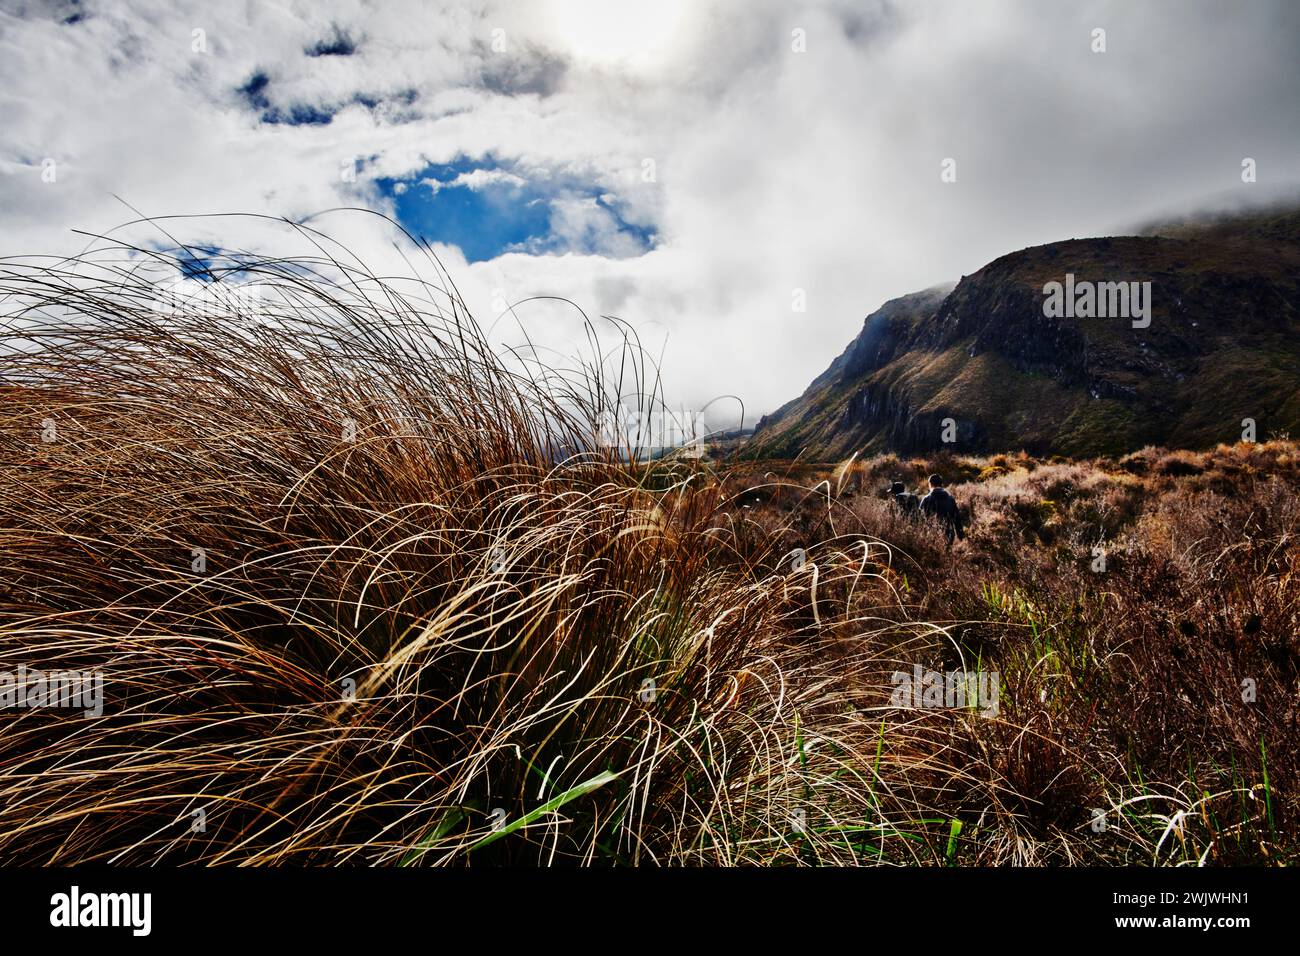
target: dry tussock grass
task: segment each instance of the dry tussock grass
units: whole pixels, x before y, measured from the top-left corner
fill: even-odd
[[[948,552],[936,527],[900,516],[881,496],[885,475],[898,473],[899,462],[887,458],[858,462],[864,491],[839,497],[837,528],[890,541],[890,571],[876,580],[904,585],[890,620],[930,622],[937,635],[930,656],[946,667],[973,659],[1000,671],[1004,697],[1001,720],[975,722],[959,748],[979,786],[949,790],[965,819],[986,819],[991,793],[1003,794],[1018,823],[1009,836],[1020,862],[1293,862],[1300,761],[1294,742],[1300,727],[1300,473],[1294,444],[1285,438],[1195,452],[1148,448],[1117,461],[1038,461],[1022,454],[958,460],[957,475],[976,475],[951,486],[972,522],[967,540]],[[952,455],[908,463],[912,477],[953,467]],[[820,515],[784,532],[791,540],[824,532],[828,522]],[[875,586],[872,598],[886,604],[890,596]]]
[[[1060,555],[1088,538],[1080,505],[1133,482],[1132,469],[1040,464],[1024,456],[906,463],[916,471],[955,467],[976,522],[961,562],[944,552],[932,527],[901,519],[870,494],[904,462],[853,462],[836,472],[637,461],[595,440],[603,417],[630,393],[652,404],[654,376],[632,342],[567,371],[492,351],[449,283],[383,278],[340,256],[228,260],[209,285],[257,284],[260,304],[163,316],[145,263],[166,258],[147,249],[102,247],[78,261],[1,266],[0,670],[95,671],[106,681],[101,715],[20,706],[0,710],[0,858],[9,863],[386,864],[757,864],[1159,862],[1277,858],[1293,851],[1295,756],[1286,752],[1285,698],[1295,690],[1294,646],[1265,636],[1295,633],[1295,508],[1279,493],[1223,505],[1198,499],[1199,526],[1174,507],[1115,524],[1130,536],[1105,588]],[[903,708],[890,703],[891,675],[917,666],[1001,671],[1001,713]],[[1260,706],[1245,718],[1228,693],[1244,671],[1258,676]],[[1175,659],[1167,630],[1186,618],[1206,642]],[[1033,527],[1015,511],[1017,497],[1057,502]],[[1243,510],[1260,505],[1270,517],[1242,546]],[[1213,629],[1226,622],[1260,636],[1242,646]],[[1088,826],[1097,807],[1111,823],[1101,835]],[[1186,480],[1146,463],[1153,482]]]

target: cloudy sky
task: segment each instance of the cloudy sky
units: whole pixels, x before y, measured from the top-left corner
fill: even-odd
[[[1119,233],[1156,215],[1284,195],[1300,182],[1300,2],[1118,2],[662,0],[530,0],[526,2],[225,2],[0,0],[0,255],[68,254],[86,245],[71,229],[104,232],[142,214],[260,213],[300,220],[343,205],[381,210],[435,245],[471,309],[499,342],[517,340],[509,322],[493,323],[503,304],[538,295],[568,297],[591,314],[619,315],[660,348],[671,398],[695,409],[721,393],[743,396],[749,422],[802,390],[855,335],[864,316],[889,298],[966,275],[1002,253],[1056,239]],[[334,212],[312,220],[380,270],[401,271],[401,237],[379,217]],[[283,254],[287,230],[248,219],[177,222],[181,241]],[[577,348],[575,311],[553,303],[530,303],[517,312],[536,341],[561,349]],[[1258,182],[1242,183],[1241,162],[1255,159]]]

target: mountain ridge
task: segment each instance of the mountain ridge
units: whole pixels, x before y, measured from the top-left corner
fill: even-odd
[[[744,453],[764,457],[842,458],[856,451],[916,453],[942,449],[974,453],[1021,450],[1078,456],[1125,453],[1152,443],[1199,448],[1242,438],[1243,419],[1253,419],[1259,436],[1300,430],[1300,208],[1197,221],[1184,220],[1156,230],[1174,233],[1064,240],[1007,253],[958,281],[891,299],[865,318],[862,330],[802,394],[761,419]],[[1150,282],[1149,326],[1124,316],[1044,315],[1045,286],[1071,275],[1080,283]]]

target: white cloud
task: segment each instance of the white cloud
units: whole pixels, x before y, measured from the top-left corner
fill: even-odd
[[[86,244],[69,230],[105,231],[135,216],[114,195],[149,215],[238,211],[297,218],[334,207],[378,202],[372,178],[417,176],[428,163],[492,154],[510,169],[465,173],[463,186],[543,175],[582,177],[615,198],[622,220],[656,231],[656,248],[637,257],[609,210],[587,199],[557,201],[552,225],[563,241],[604,255],[509,255],[468,266],[455,249],[438,250],[473,309],[490,325],[492,294],[565,296],[593,315],[613,312],[643,328],[651,344],[670,334],[664,370],[675,397],[697,407],[721,393],[740,393],[752,419],[803,390],[884,299],[967,274],[1006,251],[1055,239],[1116,231],[1148,215],[1220,194],[1241,195],[1240,158],[1259,161],[1257,195],[1299,180],[1300,7],[1282,1],[1233,7],[1102,2],[1079,8],[1024,2],[815,3],[796,8],[776,0],[723,0],[675,5],[671,24],[646,19],[644,2],[631,0],[654,55],[639,56],[634,16],[565,21],[544,3],[209,4],[98,0],[79,23],[65,26],[33,5],[18,16],[0,13],[0,254],[67,253]],[[317,221],[380,270],[400,268],[387,225],[375,217],[333,213]],[[285,231],[266,221],[206,220],[183,238],[282,252]],[[561,350],[581,347],[577,313],[551,302],[519,309],[533,339]],[[329,125],[269,125],[237,90],[260,70],[270,109],[314,108],[334,115]],[[308,47],[341,33],[356,45],[352,56],[306,56]],[[938,164],[947,156],[958,160],[958,183],[941,184]],[[1096,25],[1109,31],[1105,55],[1088,48]],[[795,288],[806,290],[808,312],[790,310]],[[56,162],[56,182],[41,182],[44,159]],[[807,52],[790,48],[795,28],[805,30]],[[506,320],[492,334],[519,341]],[[362,161],[356,184],[342,174]],[[192,50],[201,29],[207,52]]]
[[[421,185],[426,185],[434,194],[442,188],[461,187],[478,190],[487,186],[503,184],[518,187],[525,185],[527,181],[521,177],[504,170],[479,168],[459,174],[447,182],[427,178],[421,180]]]

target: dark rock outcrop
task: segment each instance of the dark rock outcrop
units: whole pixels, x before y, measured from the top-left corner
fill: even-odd
[[[1259,439],[1273,432],[1300,433],[1300,211],[1240,217],[1196,228],[1181,224],[1175,234],[1071,240],[1023,250],[1000,258],[952,287],[939,287],[891,300],[866,318],[860,333],[802,395],[761,420],[746,451],[754,455],[836,458],[858,451],[922,452],[945,447],[973,453],[1020,449],[1076,455],[1122,453],[1150,443],[1199,447],[1240,439],[1243,419],[1254,419]],[[1067,272],[1079,283],[1150,283],[1149,326],[1138,316],[1045,315],[1045,283],[1065,281]]]

